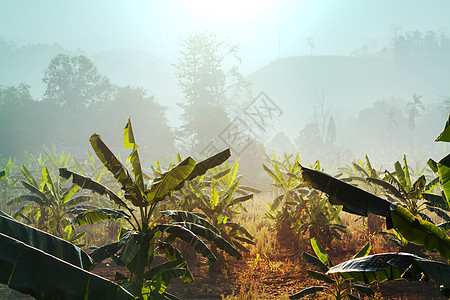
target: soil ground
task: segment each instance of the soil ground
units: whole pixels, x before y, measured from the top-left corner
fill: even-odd
[[[307,263],[300,259],[298,255],[293,255],[292,249],[284,249],[273,258],[262,258],[255,263],[255,259],[245,255],[241,260],[230,259],[229,272],[215,273],[209,272],[206,260],[201,258],[189,264],[195,279],[193,283],[186,283],[181,280],[173,280],[169,287],[168,292],[182,299],[190,300],[199,299],[205,300],[210,299],[220,299],[233,294],[238,299],[285,299],[306,287],[319,284],[318,282],[306,275],[306,270],[312,268]],[[418,282],[396,281],[374,284],[370,286],[380,295],[379,299],[406,300],[434,300],[446,299],[439,291],[439,286],[434,282]],[[126,269],[116,266],[114,262],[107,260],[95,268],[94,272],[111,280],[116,270],[126,274]]]

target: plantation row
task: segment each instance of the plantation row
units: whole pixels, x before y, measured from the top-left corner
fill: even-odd
[[[132,149],[125,166],[96,133],[88,140],[101,164],[88,152],[88,160],[81,162],[70,158],[70,154],[46,151],[36,158],[30,155],[30,162],[20,166],[10,159],[0,173],[1,187],[0,217],[1,261],[0,282],[18,291],[40,299],[58,298],[71,299],[91,298],[96,299],[179,299],[167,291],[170,281],[177,277],[189,282],[194,280],[186,255],[193,251],[207,259],[210,271],[220,271],[228,268],[231,257],[239,259],[257,243],[251,233],[238,220],[237,215],[246,211],[245,205],[259,190],[242,184],[238,161],[229,164],[230,150],[225,150],[198,162],[190,157],[184,158],[179,155],[167,167],[156,161],[149,175],[143,172],[130,120],[127,121],[123,137],[124,148]],[[365,297],[374,297],[375,293],[367,284],[377,281],[404,279],[411,280],[433,280],[439,283],[443,294],[450,298],[450,265],[444,262],[450,260],[450,199],[450,154],[438,162],[429,159],[426,169],[413,171],[404,156],[402,163],[396,162],[392,171],[376,171],[368,158],[339,169],[340,173],[333,177],[323,172],[319,162],[307,167],[301,166],[299,155],[285,155],[280,158],[267,156],[263,168],[272,180],[276,193],[264,216],[272,221],[277,232],[290,232],[297,236],[307,236],[315,254],[304,252],[301,257],[318,270],[307,270],[307,275],[326,284],[303,289],[289,298],[298,299],[318,292],[331,294],[336,299]],[[333,247],[333,241],[341,239],[347,229],[341,219],[342,211],[366,218],[369,234],[380,233],[397,242],[403,250],[414,253],[385,253],[370,255],[371,245],[370,241],[348,261],[334,266],[326,250]],[[90,272],[105,259],[112,259],[117,265],[126,267],[127,273],[115,273],[113,282]],[[450,142],[450,118],[437,141]],[[104,230],[91,230],[90,226],[101,221]],[[432,253],[438,260],[421,258]],[[89,254],[80,248],[89,246]]]

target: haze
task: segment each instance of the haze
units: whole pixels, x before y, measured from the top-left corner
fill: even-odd
[[[236,64],[246,80],[252,83],[251,92],[253,98],[263,91],[282,112],[264,131],[265,152],[300,151],[299,132],[312,122],[324,126],[332,115],[336,123],[336,142],[338,151],[352,150],[351,154],[342,158],[343,163],[367,153],[377,154],[377,148],[387,144],[395,152],[388,159],[399,160],[399,153],[423,151],[418,159],[435,151],[447,151],[442,145],[433,144],[434,139],[443,127],[448,115],[450,88],[449,81],[450,53],[427,52],[411,55],[403,59],[394,53],[393,43],[396,37],[419,31],[424,41],[428,32],[435,33],[438,47],[444,47],[443,37],[450,38],[450,1],[348,1],[146,1],[41,1],[0,1],[0,37],[6,45],[0,53],[0,87],[17,86],[22,83],[30,86],[30,93],[34,100],[41,101],[47,86],[42,80],[52,58],[61,53],[69,55],[84,55],[92,61],[100,74],[107,77],[115,85],[141,87],[160,104],[167,107],[168,126],[177,131],[184,124],[180,115],[184,112],[177,103],[183,103],[185,97],[178,83],[174,66],[179,58],[182,41],[192,35],[208,32],[214,34],[218,40],[239,45],[240,63],[233,60],[224,62],[224,70]],[[417,117],[413,134],[408,129],[406,107],[413,99],[413,94],[419,96],[424,108]],[[388,139],[386,120],[387,111],[395,111],[395,126]],[[238,114],[235,110],[230,109],[230,121]],[[324,127],[319,136],[325,139],[326,131]],[[373,123],[362,116],[374,116]],[[126,119],[114,121],[124,126]],[[313,162],[314,154],[304,154]]]

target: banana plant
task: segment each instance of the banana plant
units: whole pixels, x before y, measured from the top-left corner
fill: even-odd
[[[310,189],[303,181],[300,175],[300,169],[299,164],[300,158],[298,154],[292,162],[291,157],[285,154],[282,162],[278,160],[273,156],[270,160],[272,162],[273,170],[264,165],[264,169],[274,181],[273,185],[278,188],[278,195],[275,199],[272,204],[268,204],[270,210],[266,213],[266,217],[277,221],[277,231],[292,230],[302,235],[306,232],[312,237],[319,239],[322,244],[326,246],[330,245],[333,238],[341,239],[341,233],[346,231],[339,217],[340,209],[329,204],[324,193]],[[319,160],[313,167],[318,170],[321,169]],[[282,205],[281,211],[277,209]]]
[[[14,159],[9,158],[5,165],[1,167],[3,167],[0,173],[0,197],[2,200],[0,203],[0,210],[7,210],[6,202],[17,195],[18,189],[19,191],[18,185],[17,187],[20,177],[20,169]]]
[[[355,294],[364,295],[371,297],[376,293],[371,288],[364,285],[356,284],[351,277],[345,274],[337,273],[329,273],[333,267],[333,263],[327,253],[317,239],[313,238],[311,240],[311,245],[315,255],[310,254],[306,252],[302,252],[302,258],[309,263],[316,267],[320,271],[307,270],[307,275],[326,284],[326,285],[308,287],[289,297],[291,299],[299,299],[309,295],[314,295],[318,293],[326,293],[329,295],[328,299],[333,299],[337,300],[344,299],[360,299]],[[370,241],[356,254],[352,257],[355,259],[367,256],[371,249]]]
[[[242,175],[238,174],[239,165],[237,160],[230,165],[226,163],[222,166],[218,166],[200,178],[193,180],[186,184],[184,188],[176,192],[171,199],[175,206],[184,210],[197,212],[198,215],[202,216],[218,229],[218,234],[239,250],[243,252],[250,252],[243,244],[249,244],[254,245],[253,236],[241,225],[233,221],[235,215],[247,209],[241,204],[253,198],[253,192],[257,193],[261,191],[247,186],[240,185],[240,179]],[[212,247],[213,252],[219,259],[219,268],[227,265],[226,257],[217,251],[216,247]],[[169,214],[177,222],[184,219],[177,214]]]
[[[361,216],[366,216],[370,213],[384,217],[386,221],[386,225],[387,229],[395,228],[403,237],[413,244],[422,245],[429,251],[438,250],[443,258],[450,259],[450,239],[447,235],[444,230],[432,223],[415,216],[404,207],[398,203],[394,203],[349,184],[320,171],[309,169],[301,166],[302,178],[314,188],[318,189],[329,195],[330,203],[334,205],[342,206],[344,211]]]
[[[22,175],[26,180],[21,180],[21,184],[30,193],[21,195],[7,203],[8,206],[13,206],[19,208],[12,217],[25,219],[26,223],[65,239],[71,242],[76,242],[84,236],[85,232],[76,233],[70,222],[76,209],[85,202],[90,201],[91,197],[87,195],[82,195],[78,193],[80,187],[75,185],[65,188],[62,185],[58,177],[55,177],[51,171],[45,165],[41,169],[41,178],[38,182],[28,169],[23,165],[21,168]]]
[[[239,258],[243,255],[231,244],[221,237],[214,226],[204,219],[190,212],[183,212],[185,217],[182,221],[165,223],[165,218],[158,213],[160,204],[177,190],[181,189],[185,183],[197,177],[205,174],[207,170],[219,165],[228,159],[231,155],[229,149],[221,152],[198,163],[193,159],[189,157],[152,180],[143,173],[131,124],[130,118],[124,129],[123,139],[125,148],[132,149],[129,159],[132,168],[131,173],[103,142],[99,135],[93,134],[90,139],[90,143],[102,164],[110,171],[121,186],[123,198],[119,196],[106,186],[80,174],[61,168],[60,176],[66,179],[70,179],[82,188],[91,190],[102,195],[106,195],[120,208],[97,208],[80,210],[78,215],[72,220],[72,224],[77,225],[91,224],[108,219],[122,219],[129,225],[120,230],[117,242],[99,247],[90,254],[96,264],[107,258],[111,258],[118,264],[126,265],[131,274],[129,278],[116,272],[116,279],[122,281],[122,285],[134,295],[146,299],[176,299],[165,291],[171,279],[177,277],[182,278],[186,281],[192,281],[193,277],[181,253],[171,243],[178,238],[192,246],[196,251],[212,262],[218,259],[202,240],[207,240],[234,257]],[[167,261],[157,266],[153,265],[153,259],[158,252],[166,256]]]
[[[384,190],[381,186],[374,183],[381,180],[381,172],[377,170],[373,167],[368,155],[365,155],[365,161],[359,160],[356,162],[352,162],[352,166],[346,166],[343,168],[337,168],[348,176],[342,179],[343,181],[348,182],[356,183],[360,187],[376,195],[380,195]],[[367,227],[370,234],[378,232],[381,230],[381,224],[380,219],[377,215],[370,214],[367,218]]]

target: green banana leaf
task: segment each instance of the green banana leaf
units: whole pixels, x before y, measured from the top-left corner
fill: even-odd
[[[130,161],[132,165],[135,182],[143,193],[144,189],[144,179],[140,161],[139,156],[137,150],[139,146],[135,143],[134,134],[132,128],[131,122],[131,118],[129,118],[127,123],[124,129],[123,140],[123,145],[125,149],[133,149],[133,150],[129,157]]]
[[[146,197],[150,203],[156,203],[162,200],[172,192],[182,183],[188,179],[190,175],[193,171],[196,165],[196,161],[189,157],[183,161],[169,171],[154,180],[150,189],[145,191]]]
[[[437,165],[438,170],[441,181],[441,185],[446,198],[448,207],[450,207],[450,154],[448,155],[442,159],[441,159]]]
[[[311,244],[311,245],[316,255],[322,263],[328,266],[328,267],[332,267],[334,265],[333,264],[330,258],[327,253],[322,246],[315,237],[310,240]]]
[[[87,210],[77,215],[72,219],[70,223],[77,226],[89,224],[93,224],[104,220],[113,219],[119,219],[123,218],[128,219],[131,217],[123,211],[114,209],[106,208],[97,208],[99,209]]]
[[[122,190],[124,190],[125,194],[125,198],[133,203],[133,205],[140,207],[144,207],[148,205],[148,202],[144,198],[142,193],[138,185],[134,181],[128,171],[119,160],[108,147],[104,143],[99,135],[93,134],[89,140],[97,156],[103,164],[113,175],[122,186]]]
[[[410,280],[425,280],[432,279],[448,288],[450,285],[450,265],[442,262],[424,259],[415,255],[408,253],[383,253],[359,258],[346,261],[331,268],[326,274],[345,273],[352,277],[355,281],[370,283],[375,281],[382,282],[386,280],[397,280],[401,279]]]
[[[307,262],[313,265],[319,269],[323,272],[327,272],[330,268],[325,264],[320,261],[317,257],[310,254],[306,252],[303,252],[301,256]]]
[[[166,211],[161,211],[160,213],[164,216],[170,217],[176,222],[188,222],[198,224],[203,226],[209,229],[218,234],[219,234],[219,230],[215,227],[209,222],[205,219],[193,213],[185,211],[168,210]]]
[[[366,216],[371,213],[383,216],[387,216],[389,213],[390,202],[384,199],[333,177],[320,171],[309,169],[300,165],[302,176],[304,181],[314,188],[328,194],[334,205],[343,205],[343,210],[349,212],[362,216]]]
[[[155,225],[161,232],[166,232],[184,241],[193,247],[199,253],[210,261],[217,261],[217,258],[201,239],[194,233],[190,230],[180,225],[172,225],[174,224],[169,225],[163,224],[165,225]]]
[[[221,249],[230,255],[239,259],[242,257],[242,254],[231,244],[216,233],[209,229],[203,226],[194,223],[184,222],[176,222],[172,225],[178,225],[183,227],[191,231],[196,235],[202,237],[207,240],[214,243],[217,247]]]
[[[299,299],[309,295],[311,295],[324,290],[327,288],[324,286],[314,286],[312,287],[306,288],[299,292],[293,295],[289,296],[289,299]]]
[[[450,114],[449,117],[447,121],[443,130],[436,139],[435,142],[441,141],[442,142],[450,142]]]
[[[92,261],[89,256],[76,246],[66,241],[16,221],[1,211],[0,216],[0,261],[0,282],[6,284],[11,288],[23,293],[29,294],[38,299],[129,299],[133,296],[116,284],[101,277],[87,271],[92,265]]]
[[[197,177],[205,174],[208,170],[220,165],[224,162],[231,156],[231,152],[230,149],[226,149],[196,164],[193,170],[186,180],[187,181],[191,180]]]
[[[450,259],[450,239],[445,232],[445,231],[430,222],[421,219],[414,216],[405,208],[399,205],[392,205],[390,215],[394,228],[396,228],[405,239],[412,243],[425,246],[428,251],[438,250],[443,258]]]
[[[352,259],[353,259],[366,256],[370,253],[371,248],[371,244],[369,241],[359,252],[352,257]]]
[[[335,283],[335,280],[328,276],[322,273],[311,270],[307,270],[307,275],[311,277],[320,281],[322,281],[329,284]]]
[[[95,181],[90,178],[74,172],[70,171],[65,168],[59,168],[59,175],[64,178],[68,180],[72,177],[72,182],[82,188],[90,190],[97,193],[101,195],[108,195],[113,202],[130,210],[126,203],[121,200],[115,193],[105,186]]]
[[[24,224],[17,221],[2,212],[0,215],[0,233],[24,243],[30,246],[38,249],[48,254],[63,260],[82,269],[89,270],[92,265],[92,260],[84,251],[72,244],[62,239],[44,232],[33,227]],[[4,247],[0,247],[1,250]]]

